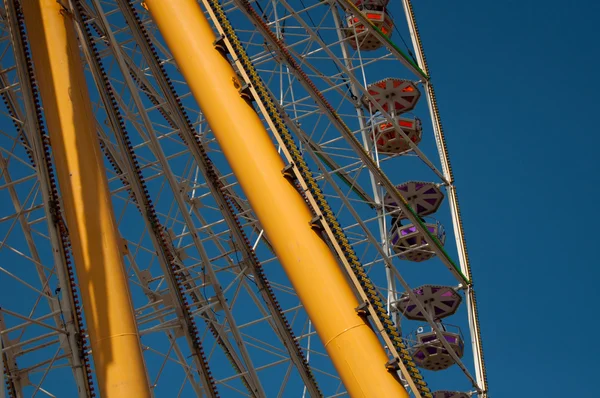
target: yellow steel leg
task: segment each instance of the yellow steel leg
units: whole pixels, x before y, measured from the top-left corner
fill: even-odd
[[[403,387],[385,368],[387,357],[376,335],[356,313],[357,300],[329,248],[309,226],[311,214],[303,199],[281,173],[284,165],[257,114],[240,96],[234,84],[236,76],[230,64],[213,46],[215,39],[212,29],[195,0],[144,0],[175,58],[252,207],[269,237],[279,259],[309,315],[349,393],[354,397],[408,397]]]
[[[141,398],[150,397],[149,387],[126,276],[110,197],[95,125],[72,19],[68,13],[61,12],[61,7],[56,0],[27,0],[22,3],[37,78],[45,112],[67,222],[69,230],[94,361],[101,396],[109,398]]]

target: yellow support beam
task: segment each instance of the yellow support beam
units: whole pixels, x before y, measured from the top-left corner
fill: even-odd
[[[146,398],[151,396],[125,270],[106,176],[96,131],[93,112],[88,93],[72,18],[69,13],[62,11],[57,0],[25,0],[22,4],[37,79],[42,99],[54,157],[67,225],[69,229],[78,280],[89,333],[96,374],[101,396],[109,398]]]
[[[259,117],[254,110],[238,93],[239,82],[231,65],[214,47],[215,35],[196,0],[144,0],[163,36],[249,201],[270,240],[281,263],[311,319],[351,397],[409,397],[401,384],[385,367],[388,358],[375,333],[355,312],[358,302],[334,256],[325,243],[310,227],[311,213],[304,200],[281,173],[284,165]]]

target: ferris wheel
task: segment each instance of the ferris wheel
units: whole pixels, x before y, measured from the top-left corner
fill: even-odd
[[[0,331],[4,385],[0,397],[238,397],[335,397],[339,396],[455,398],[489,396],[475,292],[448,149],[411,1],[205,0],[4,0],[0,13],[0,97]]]

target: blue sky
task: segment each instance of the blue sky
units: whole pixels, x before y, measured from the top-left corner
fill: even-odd
[[[598,260],[590,251],[595,245],[594,232],[599,221],[598,212],[594,205],[598,191],[598,128],[594,120],[600,104],[596,94],[600,88],[596,72],[599,57],[597,17],[600,7],[597,2],[519,1],[488,2],[469,0],[457,2],[414,2],[440,105],[459,193],[476,287],[480,304],[485,353],[492,397],[546,397],[593,396],[596,359],[600,351],[595,344],[581,345],[577,342],[597,326],[595,304],[600,298],[597,292]]]

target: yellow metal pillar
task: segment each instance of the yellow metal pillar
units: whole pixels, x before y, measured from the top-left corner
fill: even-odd
[[[236,76],[230,64],[213,46],[215,35],[196,0],[144,0],[174,57],[249,201],[270,240],[279,259],[313,323],[348,391],[352,397],[407,397],[406,391],[385,366],[388,359],[376,335],[355,312],[358,302],[328,246],[310,227],[311,214],[303,199],[281,173],[284,164],[257,114],[240,96],[235,86]]]
[[[44,107],[66,217],[87,324],[98,383],[101,396],[109,398],[142,398],[151,397],[131,300],[110,197],[92,110],[72,19],[68,13],[62,11],[57,0],[27,0],[22,3],[38,83]]]

